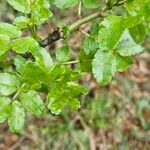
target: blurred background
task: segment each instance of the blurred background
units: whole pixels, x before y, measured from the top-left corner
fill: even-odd
[[[89,94],[85,96],[81,95],[79,97],[81,104],[80,110],[74,111],[67,107],[65,107],[61,115],[57,116],[51,114],[38,118],[28,114],[24,131],[22,135],[10,133],[6,122],[0,125],[0,150],[97,150],[150,150],[150,34],[148,34],[143,43],[145,50],[143,53],[134,57],[134,63],[128,71],[123,73],[117,73],[113,79],[110,85],[103,87],[99,86],[91,74],[87,73],[83,74],[79,82],[89,89]],[[77,11],[78,7],[76,6],[70,9],[62,10],[61,11],[54,6],[52,6],[52,10],[55,16],[54,18],[50,18],[45,24],[38,28],[38,34],[44,39],[51,31],[49,25],[53,27],[60,26],[64,23],[68,23],[69,24],[77,20],[78,13]],[[0,22],[7,22],[12,23],[13,19],[20,14],[11,7],[6,0],[0,0]],[[72,49],[72,57],[76,57],[78,54],[81,46],[85,37],[86,36],[79,32],[75,32],[70,38],[69,43]],[[61,40],[46,48],[51,54],[53,57],[56,49],[62,42]],[[92,24],[88,23],[81,27],[84,31],[88,32]],[[93,10],[83,8],[83,16],[90,14]],[[122,8],[118,8],[113,10],[117,15],[121,14],[124,9]],[[4,58],[0,58],[0,68],[8,65],[3,62]],[[25,36],[29,33],[25,31]]]

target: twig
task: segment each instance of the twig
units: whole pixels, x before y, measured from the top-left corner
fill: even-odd
[[[18,90],[13,97],[12,100],[15,100],[19,94],[20,94],[21,90]],[[21,87],[22,89],[25,85],[25,82]]]
[[[45,46],[49,45],[62,38],[62,31],[61,33],[60,29],[54,31],[50,34],[49,35],[46,39],[42,40],[39,44],[43,47],[47,47]]]
[[[82,25],[86,23],[96,19],[100,17],[103,18],[107,16],[104,13],[107,11],[112,9],[113,7],[123,5],[126,1],[126,0],[124,1],[118,1],[112,5],[108,5],[103,9],[86,17],[78,20],[74,23],[69,26],[69,31],[70,33],[76,30]],[[63,38],[63,31],[59,29],[60,30],[56,30],[50,34],[49,35],[48,37],[40,42],[40,45],[43,47],[45,47],[62,38]]]
[[[66,65],[79,63],[79,61],[77,60],[73,61],[71,61],[63,63],[63,65]]]
[[[81,116],[80,117],[80,121],[83,127],[88,134],[89,137],[90,147],[91,150],[96,150],[96,145],[94,135],[92,129],[88,126],[86,124]]]
[[[80,19],[71,25],[70,24],[69,31],[72,32],[76,30],[82,25],[86,23],[96,19],[100,17],[104,18],[105,16],[103,12],[101,11],[94,13],[82,19]]]
[[[82,30],[79,30],[79,32],[80,32],[86,36],[89,37],[91,37],[91,35],[86,32]]]
[[[82,14],[82,10],[81,12],[82,6],[82,1],[79,2],[78,13],[78,19],[80,19]]]
[[[20,146],[27,136],[26,134],[22,136],[14,145],[7,149],[10,150],[14,150],[18,148]]]

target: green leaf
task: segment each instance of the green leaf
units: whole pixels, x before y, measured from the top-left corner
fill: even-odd
[[[138,43],[135,43],[131,36],[132,35],[130,35],[128,30],[125,30],[121,38],[119,43],[118,44],[117,49],[116,51],[122,56],[131,56],[142,52],[143,50],[142,46],[137,44]]]
[[[89,8],[98,8],[102,3],[98,0],[83,0],[84,5]]]
[[[29,81],[29,82],[33,83],[40,82],[49,83],[50,77],[48,73],[48,72],[45,71],[41,68],[40,67],[36,62],[33,62],[29,61],[24,65],[22,73],[23,77]]]
[[[135,26],[141,22],[143,18],[143,14],[141,14],[139,13],[138,15],[134,16],[128,16],[123,19],[123,24],[122,24],[124,27],[124,29],[129,28],[131,28]]]
[[[31,83],[25,80],[23,80],[24,82],[22,87],[20,87],[21,91],[26,92],[28,92],[32,90],[36,90],[37,91],[41,89],[41,83]],[[41,91],[44,92],[46,91]],[[45,85],[45,84],[44,83],[44,85]]]
[[[7,0],[10,5],[14,7],[13,8],[23,13],[28,13],[26,14],[30,13],[31,9],[30,8],[30,1],[28,0]]]
[[[38,94],[36,94],[38,93],[34,91],[30,91],[26,93],[21,92],[20,95],[20,100],[24,108],[26,109],[31,113],[37,116],[40,116],[45,113],[46,109],[45,110],[44,104],[42,100]]]
[[[34,3],[34,5],[32,5],[32,13],[31,22],[34,24],[39,25],[45,22],[48,18],[53,16],[52,12],[49,10],[49,3],[45,0],[36,0]]]
[[[84,87],[73,82],[69,82],[68,81],[67,86],[68,84],[67,89],[70,90],[70,96],[75,96],[81,93],[83,94],[87,94],[88,92],[88,90]]]
[[[105,50],[112,50],[114,48],[116,44],[119,40],[124,30],[124,26],[122,25],[123,21],[123,18],[121,18],[117,16],[109,16],[100,24],[100,28],[98,37],[98,41],[100,48],[100,49]]]
[[[26,59],[25,59],[22,57],[18,55],[14,57],[14,64],[16,67],[16,69],[21,75],[23,71],[23,67],[26,63]]]
[[[22,32],[21,34],[21,32],[17,27],[12,25],[13,24],[4,23],[0,23],[0,34],[2,34],[8,36],[10,38],[17,38],[21,37]]]
[[[95,54],[96,51],[98,47],[97,41],[93,38],[89,37],[87,37],[84,41],[83,45],[83,49],[84,51],[87,55],[91,54]]]
[[[7,97],[0,97],[0,123],[4,122],[7,116],[7,109],[11,102],[11,100]]]
[[[118,54],[115,54],[115,56],[117,64],[117,71],[122,72],[127,70],[130,66],[131,64],[132,66],[133,62],[132,58],[128,57],[124,57]]]
[[[65,9],[71,7],[79,2],[79,0],[55,0],[54,3],[57,7],[61,9]]]
[[[149,0],[135,0],[133,1],[127,1],[125,4],[125,6],[128,12],[133,16],[137,15],[141,9],[143,9],[145,6],[146,5],[148,4]]]
[[[15,75],[7,73],[0,73],[0,94],[5,96],[9,95],[13,93],[17,90],[17,88],[20,84],[19,80],[18,79]]]
[[[79,69],[83,72],[90,72],[92,69],[92,61],[94,57],[94,55],[89,54],[91,55],[86,55],[86,53],[82,50],[81,50],[78,57],[79,61]]]
[[[1,34],[0,35],[0,55],[2,55],[8,51],[10,47],[9,44],[10,44],[10,40],[8,36]]]
[[[31,52],[36,49],[37,49],[38,45],[39,46],[38,42],[33,39],[34,38],[28,37],[22,37],[24,38],[20,38],[15,40],[11,43],[12,50],[16,51],[18,53],[24,53],[28,51]]]
[[[65,83],[60,86],[59,83],[53,84],[53,86],[50,90],[47,97],[47,106],[51,111],[52,113],[57,115],[58,114],[60,113],[65,105],[69,105],[74,109],[78,109],[80,108],[80,104],[78,100],[74,98],[79,94],[81,93],[86,94],[87,94],[87,90],[83,87],[77,84],[72,82],[67,82],[69,83]]]
[[[24,117],[25,119],[25,114],[24,109],[19,101],[14,101],[12,104],[10,112],[8,119],[9,127],[10,125],[10,130],[13,132],[18,133],[22,132],[25,120]]]
[[[75,98],[73,98],[69,100],[69,104],[71,108],[72,107],[74,110],[78,110],[81,106],[80,102]]]
[[[41,8],[41,10],[39,11],[35,11],[33,15],[32,21],[37,25],[39,25],[43,23],[47,20],[49,20],[47,19],[53,16],[53,13],[47,8]]]
[[[59,81],[60,83],[60,78],[65,79],[63,78],[68,79],[67,73],[66,75],[65,72],[65,68],[60,64],[59,63],[54,65],[53,66],[49,71],[47,71],[43,69],[35,62],[28,61],[24,66],[23,68],[23,72],[22,74],[26,80],[27,79],[30,83],[34,83],[41,82],[46,83],[46,84],[55,82]],[[74,78],[74,75],[71,77]]]
[[[49,72],[50,70],[53,66],[53,62],[52,58],[48,52],[47,53],[46,49],[39,47],[40,48],[36,48],[34,49],[33,47],[32,51],[30,51],[36,60],[36,61],[41,68]]]
[[[53,114],[57,115],[61,112],[64,105],[65,104],[66,104],[68,100],[66,95],[64,95],[64,93],[62,89],[62,87],[61,87],[56,84],[54,84],[52,88],[50,90],[47,97],[47,103],[46,101],[48,109],[50,109]]]
[[[26,38],[21,38],[13,41],[11,44],[12,49],[17,52],[20,53],[31,52],[34,57],[35,57],[36,61],[36,62],[39,66],[40,67],[45,70],[49,71],[52,67],[53,65],[53,61],[49,53],[43,48],[39,47],[39,46],[38,42],[33,39],[34,38],[28,37],[24,37]]]
[[[0,97],[0,113],[3,113],[4,112],[6,108],[11,102],[10,98],[6,97]]]
[[[63,69],[61,78],[63,81],[64,82],[68,82],[78,80],[80,75],[78,71],[75,71],[68,67],[64,66],[62,66],[62,71]]]
[[[56,81],[59,80],[60,80],[60,77],[61,79],[63,72],[64,74],[64,69],[62,65],[58,63],[56,64],[52,67],[52,68],[49,73],[49,82],[51,82],[51,83]]]
[[[57,73],[58,77],[55,79],[55,83],[53,80],[53,83],[48,95],[47,99],[47,103],[48,107],[51,111],[51,112],[55,114],[59,114],[62,110],[64,105],[71,105],[71,100],[75,98],[78,94],[83,93],[83,94],[87,94],[87,89],[77,84],[72,82],[73,81],[78,79],[79,73],[67,67],[63,66],[57,68],[58,71],[55,69],[52,70],[54,70],[53,73],[51,72],[50,76],[54,77],[53,76]],[[62,74],[59,74],[58,73],[59,70],[59,72]],[[76,104],[72,104],[72,106],[74,105]],[[61,68],[62,70],[58,69]],[[77,105],[76,106],[77,108]]]
[[[94,57],[92,65],[93,65],[93,68],[92,68],[94,76],[99,84],[104,85],[105,85],[110,82],[112,78],[115,73],[117,64],[114,56],[111,52],[105,52],[98,50]]]
[[[74,81],[78,79],[79,77],[79,72],[77,71],[75,71],[68,67],[62,65],[58,63],[59,64],[55,64],[53,68],[51,70],[49,74],[49,78],[51,83],[58,83],[62,85],[67,83],[66,82]]]
[[[141,43],[144,39],[146,34],[146,30],[145,26],[141,23],[129,29],[130,34],[135,42],[137,43]]]
[[[23,16],[20,16],[16,18],[15,19],[13,22],[13,24],[17,26],[19,29],[23,29],[28,27],[27,26],[29,23],[29,19]]]
[[[64,45],[63,47],[58,48],[56,52],[56,56],[57,60],[61,62],[65,62],[69,60],[70,58],[71,53],[70,55],[70,49],[68,45]]]
[[[150,2],[148,0],[146,5],[145,3],[145,7],[143,8],[143,12],[145,20],[148,24],[150,23],[150,19],[149,15],[150,9]]]
[[[95,20],[92,24],[90,34],[93,36],[97,36],[99,31],[99,23],[96,21]]]
[[[142,19],[143,18],[141,14],[140,14],[136,16],[131,16],[123,18],[122,18],[118,16],[108,16],[100,25],[99,33],[98,37],[98,41],[100,48],[100,49],[105,50],[112,50],[116,45],[121,37],[123,33],[126,28],[130,28],[138,24],[139,24]]]

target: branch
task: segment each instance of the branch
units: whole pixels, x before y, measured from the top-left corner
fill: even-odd
[[[79,61],[77,60],[73,60],[75,61],[71,61],[63,63],[63,65],[67,65],[79,63]]]
[[[71,25],[70,24],[69,31],[72,32],[76,30],[82,25],[93,20],[95,20],[95,19],[100,17],[103,18],[105,17],[104,13],[101,11],[94,13],[84,18],[77,21]]]
[[[86,23],[96,19],[100,17],[103,18],[107,16],[103,13],[105,12],[112,9],[113,7],[123,5],[126,1],[126,0],[124,1],[118,1],[112,5],[109,4],[109,5],[100,11],[92,14],[84,18],[80,19],[74,23],[70,25],[69,30],[69,32],[72,32],[76,30],[82,25]],[[63,38],[63,31],[59,29],[60,30],[56,30],[50,34],[49,35],[48,37],[40,42],[40,45],[43,47],[45,47],[49,45],[62,38]]]
[[[40,42],[40,45],[43,47],[45,47],[49,45],[62,38],[62,34],[63,34],[61,30],[59,29],[54,31],[50,34],[49,35],[46,39],[45,39]]]

